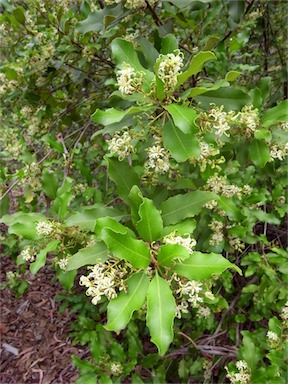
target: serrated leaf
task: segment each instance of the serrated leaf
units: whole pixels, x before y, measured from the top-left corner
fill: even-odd
[[[204,280],[216,274],[220,274],[228,268],[235,269],[238,273],[242,275],[241,269],[235,265],[231,263],[220,254],[211,253],[207,254],[195,251],[190,257],[175,265],[174,270],[181,275],[191,280]]]
[[[159,264],[160,265],[164,266],[169,267],[172,265],[172,260],[175,259],[185,259],[189,258],[190,254],[186,248],[178,244],[165,244],[160,247],[160,248],[157,255],[157,260]]]
[[[204,205],[208,202],[215,199],[217,200],[218,196],[213,193],[204,191],[195,191],[184,194],[180,194],[172,197],[168,199],[160,205],[160,209],[162,212],[162,216],[164,224],[167,225],[174,224],[181,221],[186,218],[195,216],[199,213]]]
[[[215,60],[217,59],[215,55],[211,51],[208,51],[204,52],[200,52],[193,57],[189,66],[187,70],[181,73],[178,77],[177,87],[178,87],[184,83],[189,77],[198,73],[202,70],[203,66],[207,61],[211,60]]]
[[[239,89],[234,88],[230,87],[222,87],[217,90],[206,92],[205,94],[194,97],[196,101],[201,103],[201,107],[207,109],[211,108],[210,103],[214,103],[218,106],[222,105],[228,110],[239,110],[245,106],[245,105],[250,104],[252,100],[250,96],[246,93]]]
[[[131,238],[129,235],[116,233],[110,230],[103,229],[102,232],[102,239],[106,244],[113,255],[118,258],[127,260],[136,268],[146,268],[150,263],[150,249],[146,245],[144,241]]]
[[[145,301],[147,292],[149,285],[149,280],[147,276],[144,272],[139,272],[134,274],[126,281],[127,287],[127,292],[122,291],[116,298],[111,300],[108,305],[107,310],[107,317],[108,321],[105,327],[107,330],[112,331],[119,332],[126,327],[130,320],[135,310],[140,309],[143,305]]]
[[[66,268],[67,271],[78,269],[83,266],[88,265],[92,265],[96,264],[100,261],[103,262],[107,260],[107,249],[106,245],[102,242],[98,242],[100,243],[97,243],[82,249],[70,257],[68,259],[68,264]]]
[[[163,356],[166,352],[170,344],[173,340],[174,333],[173,330],[173,324],[175,316],[175,309],[176,307],[174,298],[170,288],[168,282],[162,278],[157,274],[150,283],[147,295],[147,313],[146,322],[150,332],[151,340],[157,347],[160,355]]]
[[[163,143],[165,148],[170,152],[172,157],[178,162],[183,162],[190,158],[198,157],[200,154],[200,145],[195,135],[191,133],[187,134],[184,133],[179,129],[170,121],[164,125],[163,130]]]
[[[59,240],[55,240],[53,241],[48,243],[47,246],[38,253],[34,262],[30,264],[30,272],[34,275],[45,265],[46,261],[46,257],[48,252],[51,252],[56,250],[60,242]]]
[[[123,217],[122,213],[114,208],[105,206],[101,204],[95,204],[93,205],[79,208],[79,212],[74,213],[66,219],[66,226],[78,226],[87,230],[94,231],[96,220],[103,217],[109,216],[119,220]]]
[[[196,119],[198,115],[197,113],[193,108],[182,105],[175,104],[171,104],[163,107],[169,112],[169,113],[172,117],[175,125],[176,126],[185,134],[189,134],[198,132],[199,129],[195,123],[195,119]]]
[[[251,142],[251,143],[249,147],[249,156],[252,161],[257,167],[262,168],[263,168],[270,159],[270,153],[269,149],[267,145],[264,141],[256,140],[256,139]]]
[[[108,174],[111,179],[116,183],[117,189],[119,195],[123,201],[127,202],[129,201],[128,197],[131,189],[134,185],[140,185],[140,181],[138,176],[132,167],[125,161],[120,161],[116,159],[107,158],[108,166]]]

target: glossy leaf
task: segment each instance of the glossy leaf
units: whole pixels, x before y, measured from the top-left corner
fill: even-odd
[[[168,33],[170,34],[168,34],[162,38],[162,41],[161,54],[167,55],[165,54],[173,53],[177,48],[178,50],[178,42],[174,34]]]
[[[246,105],[251,103],[251,97],[246,93],[239,89],[234,88],[230,87],[223,87],[216,90],[207,92],[202,95],[196,96],[195,99],[197,102],[201,102],[201,107],[208,109],[212,107],[209,104],[214,103],[218,106],[222,105],[228,110],[239,110]]]
[[[168,282],[157,274],[150,283],[147,295],[147,313],[146,322],[150,332],[151,340],[157,347],[160,355],[163,356],[166,352],[170,344],[173,340],[173,324],[175,316],[175,309],[176,307],[174,298],[170,288]]]
[[[46,257],[48,252],[51,252],[56,250],[60,242],[59,240],[55,240],[53,241],[48,243],[47,246],[38,253],[34,262],[30,264],[30,271],[34,276],[46,263]]]
[[[159,265],[169,267],[172,265],[172,260],[175,259],[185,259],[189,258],[190,254],[186,248],[178,244],[165,244],[160,247],[160,248],[157,255],[157,260],[159,264]]]
[[[66,223],[67,226],[78,226],[87,230],[94,231],[95,225],[98,218],[109,216],[119,220],[123,217],[123,214],[114,208],[105,206],[101,204],[95,204],[93,205],[79,208],[79,212],[74,213],[67,218]]]
[[[237,80],[237,79],[242,73],[238,71],[230,71],[226,74],[225,79],[229,82],[233,82]]]
[[[109,108],[103,111],[104,110],[96,109],[96,110],[91,116],[91,118],[95,123],[100,124],[105,126],[120,122],[122,120],[128,115],[132,115],[134,114],[143,112],[145,109],[138,107],[130,107],[129,109],[125,110],[120,110],[113,108]]]
[[[129,228],[118,222],[114,219],[110,217],[105,217],[97,219],[96,227],[95,228],[95,234],[99,236],[100,238],[102,235],[102,230],[104,229],[108,229],[116,233],[124,234],[128,234],[128,235],[133,238],[137,238],[134,232]]]
[[[265,113],[264,114],[261,120],[264,127],[268,127],[275,124],[279,122],[287,122],[288,120],[288,100],[286,99],[278,104],[278,105],[270,109]]]
[[[249,154],[250,158],[256,167],[263,168],[270,159],[270,153],[269,149],[267,145],[264,141],[256,140],[257,139],[253,140],[249,147]]]
[[[146,268],[150,263],[150,249],[146,245],[144,241],[131,238],[129,235],[125,234],[116,233],[110,230],[103,229],[102,234],[102,239],[106,244],[113,255],[118,258],[127,260],[129,262],[136,268]]]
[[[108,305],[107,310],[107,317],[108,321],[105,327],[107,330],[112,331],[119,332],[126,327],[130,320],[135,310],[139,310],[143,305],[145,301],[147,292],[149,285],[149,280],[147,276],[144,272],[139,272],[132,275],[126,282],[127,288],[127,292],[121,291],[116,298],[111,300]]]
[[[171,154],[174,159],[179,162],[183,162],[190,158],[198,157],[200,154],[200,146],[198,141],[195,135],[191,133],[189,134],[185,134],[172,123],[173,122],[169,122],[164,125],[163,130],[163,140],[164,146]]]
[[[165,236],[173,232],[174,232],[178,235],[184,235],[193,233],[193,232],[196,227],[196,223],[195,219],[189,219],[191,218],[183,220],[179,223],[172,225],[171,225],[164,227],[163,232],[163,236]]]
[[[42,174],[42,185],[43,191],[47,197],[51,199],[52,200],[56,198],[58,186],[58,180],[56,175],[52,172],[52,173],[47,170],[44,170]]]
[[[67,271],[78,269],[83,266],[88,265],[92,265],[96,264],[100,261],[101,262],[103,262],[107,260],[107,249],[106,245],[102,242],[97,243],[87,247],[80,250],[76,253],[68,258],[68,264],[66,268]]]
[[[9,234],[15,234],[19,236],[22,236],[27,239],[32,240],[39,238],[39,236],[36,231],[36,226],[38,221],[45,221],[46,217],[39,213],[28,213],[19,212],[9,215],[4,215],[0,220],[0,221],[8,226],[8,230]]]
[[[140,181],[138,175],[130,165],[125,161],[120,161],[116,159],[107,158],[108,166],[108,173],[110,178],[115,182],[119,196],[121,197],[123,201],[128,202],[128,198],[131,188],[135,185],[140,185]]]
[[[174,270],[181,275],[191,280],[204,280],[216,274],[220,274],[228,268],[235,269],[238,273],[242,275],[240,268],[230,262],[220,254],[211,253],[207,254],[195,251],[190,257],[175,265]]]
[[[175,125],[178,128],[185,134],[194,133],[196,133],[199,129],[195,123],[195,119],[196,119],[198,115],[197,113],[193,108],[182,105],[174,104],[173,103],[169,105],[164,107],[169,113],[172,117]]]
[[[230,83],[228,81],[224,80],[217,80],[213,85],[207,84],[207,86],[201,85],[197,87],[195,87],[185,92],[186,97],[192,97],[203,94],[210,91],[215,90],[217,90],[222,87],[226,87],[230,86]]]
[[[162,212],[162,216],[164,224],[167,225],[174,224],[183,220],[189,217],[192,217],[198,214],[206,203],[214,199],[218,199],[218,196],[213,193],[204,191],[194,191],[184,194],[180,194],[172,197],[168,199],[160,205],[160,209]]]
[[[207,51],[205,52],[200,52],[193,57],[189,66],[187,70],[181,73],[178,77],[177,87],[178,87],[184,83],[188,78],[200,72],[206,62],[212,60],[216,60],[216,56],[211,51]]]
[[[132,219],[135,226],[138,232],[142,239],[151,243],[156,240],[161,236],[163,228],[163,221],[160,213],[155,206],[152,200],[144,198],[140,190],[136,185],[131,190],[129,195],[129,199],[132,205]]]
[[[232,199],[224,196],[221,196],[217,202],[220,208],[224,210],[229,218],[233,220],[238,221],[242,220],[246,217],[241,213],[241,211],[238,206],[234,203]]]

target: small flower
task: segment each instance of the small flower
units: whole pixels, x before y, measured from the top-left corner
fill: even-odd
[[[118,86],[121,93],[129,95],[140,89],[140,88],[142,84],[142,80],[143,74],[140,72],[136,72],[133,67],[132,67],[128,64],[124,62],[121,69],[117,71],[117,86]]]
[[[175,231],[164,237],[163,242],[163,243],[168,244],[178,244],[186,248],[190,254],[193,253],[193,249],[196,245],[197,244],[195,239],[190,237],[190,235],[185,236],[187,237],[177,236],[175,234]]]
[[[42,222],[38,222],[36,226],[36,231],[38,235],[42,235],[49,236],[51,233],[53,229],[53,225],[47,221],[40,221]]]
[[[242,370],[247,370],[248,368],[248,366],[246,362],[242,360],[240,360],[236,362],[236,367],[239,371]]]
[[[31,249],[29,245],[28,247],[24,248],[21,253],[20,255],[22,256],[23,260],[25,260],[26,262],[30,261],[28,262],[33,262],[35,259],[35,255],[33,254]]]
[[[114,376],[118,376],[122,374],[123,370],[123,369],[120,363],[118,362],[111,362],[110,370],[112,375]]]
[[[270,341],[277,341],[275,342],[279,341],[279,337],[278,336],[275,332],[272,331],[268,331],[266,335],[267,339]]]
[[[200,306],[197,311],[197,315],[198,317],[202,317],[207,319],[211,314],[211,311],[209,307],[202,307]]]
[[[188,307],[189,305],[187,301],[186,300],[182,300],[176,307],[175,309],[175,313],[177,318],[181,319],[182,315],[182,313],[189,313]]]
[[[58,264],[60,268],[60,269],[65,270],[66,270],[67,266],[68,266],[68,262],[69,258],[67,257],[62,258],[61,260],[59,260]]]
[[[165,55],[160,55],[156,62],[159,62],[158,73],[159,78],[163,81],[164,85],[165,92],[173,92],[177,84],[177,77],[180,72],[181,67],[183,66],[183,54],[178,50],[176,55],[172,53]]]
[[[146,163],[145,164],[146,170],[149,171],[153,170],[153,172],[157,175],[163,174],[167,172],[168,172],[169,168],[170,168],[169,159],[169,154],[167,150],[159,145],[155,145],[147,149],[148,155],[148,159]]]
[[[116,132],[113,137],[109,142],[108,140],[108,148],[109,152],[113,155],[114,154],[118,155],[119,160],[123,160],[125,158],[131,153],[133,152],[132,137],[129,131],[125,131],[121,134],[120,132]]]

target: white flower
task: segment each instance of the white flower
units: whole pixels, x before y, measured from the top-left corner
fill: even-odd
[[[210,308],[206,307],[202,307],[200,306],[197,311],[197,316],[200,317],[208,318],[210,316],[211,312]]]
[[[111,373],[113,376],[117,376],[121,374],[123,371],[122,365],[118,362],[111,362],[111,366],[110,367]]]
[[[246,362],[242,360],[240,360],[236,362],[236,368],[239,370],[247,370],[248,368],[248,366]]]
[[[108,142],[108,149],[111,154],[115,154],[119,156],[119,160],[123,160],[125,158],[131,153],[133,152],[132,138],[129,132],[125,131],[121,134],[120,132],[116,132],[112,139]]]
[[[209,117],[213,119],[212,122],[213,126],[215,130],[215,135],[218,136],[222,136],[224,133],[226,136],[230,136],[229,132],[230,128],[229,122],[231,118],[231,114],[227,114],[224,110],[223,112],[224,106],[220,106],[222,107],[216,107],[209,111]]]
[[[46,221],[40,221],[42,222],[38,222],[36,226],[36,231],[38,235],[42,235],[49,236],[51,233],[53,229],[53,228],[52,224]]]
[[[118,70],[117,75],[117,85],[119,89],[122,94],[127,94],[127,95],[131,94],[139,89],[142,83],[142,78],[143,76],[141,72],[136,72],[133,67],[132,67],[128,64],[124,62],[122,65],[122,69]]]
[[[279,339],[278,335],[274,332],[272,331],[268,331],[266,335],[268,340],[271,341],[278,341]]]
[[[178,244],[184,247],[188,250],[189,253],[193,253],[193,247],[197,244],[195,239],[190,237],[190,235],[185,236],[187,237],[177,236],[176,237],[175,232],[173,232],[168,235],[164,237],[163,242],[166,244]]]
[[[145,164],[146,169],[149,171],[153,170],[155,174],[162,174],[166,173],[169,169],[170,168],[169,159],[169,153],[164,148],[159,145],[155,145],[147,149],[148,155],[148,159],[146,163]]]
[[[35,260],[35,256],[32,252],[31,254],[31,249],[29,245],[28,247],[24,248],[21,253],[20,255],[22,256],[23,260],[27,261],[32,262]]]
[[[175,310],[176,317],[180,319],[182,317],[182,313],[189,313],[188,308],[189,305],[187,301],[186,300],[182,300],[176,307]]]
[[[159,78],[163,81],[165,91],[168,92],[174,91],[177,84],[177,77],[180,72],[180,70],[183,65],[183,54],[178,50],[176,55],[172,53],[165,55],[160,55],[156,62],[159,62],[158,73]]]
[[[65,270],[66,270],[68,263],[68,259],[69,261],[68,257],[64,257],[66,258],[61,258],[63,259],[59,260],[58,264],[60,268],[60,269]]]

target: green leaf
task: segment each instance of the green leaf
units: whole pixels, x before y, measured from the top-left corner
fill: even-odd
[[[243,72],[235,71],[230,71],[226,74],[225,79],[229,82],[234,82],[242,73]]]
[[[95,204],[90,206],[80,207],[79,212],[75,212],[66,219],[66,226],[78,226],[93,232],[95,227],[96,221],[97,219],[108,216],[119,220],[123,217],[122,213],[114,208],[105,206],[101,204]]]
[[[218,196],[213,193],[204,191],[194,191],[184,194],[180,194],[172,197],[168,199],[160,205],[160,210],[162,211],[162,215],[163,221],[165,225],[174,224],[183,220],[189,217],[192,217],[198,214],[206,203],[212,200],[218,200]]]
[[[165,244],[160,247],[160,248],[157,255],[157,260],[159,264],[164,266],[169,267],[172,265],[172,260],[177,258],[178,259],[185,259],[189,258],[190,254],[186,248],[178,244]]]
[[[275,124],[279,122],[287,122],[288,120],[288,100],[286,99],[278,104],[278,105],[268,110],[263,116],[261,120],[264,127],[268,127]]]
[[[56,175],[52,171],[52,173],[48,170],[44,170],[42,174],[42,185],[43,191],[48,198],[52,200],[56,198],[58,186],[58,180]]]
[[[156,240],[161,236],[163,228],[163,221],[160,213],[155,206],[152,200],[143,197],[140,190],[137,186],[133,186],[129,195],[129,199],[132,204],[132,219],[135,226],[138,232],[142,239],[151,243]]]
[[[129,115],[138,114],[146,110],[144,109],[146,108],[136,107],[130,107],[129,109],[125,110],[120,110],[113,108],[109,108],[103,111],[99,109],[95,109],[97,110],[91,115],[91,118],[95,123],[100,124],[105,126],[120,122],[120,121],[124,119],[125,116]]]
[[[165,236],[173,232],[174,232],[178,235],[185,235],[193,233],[193,232],[196,227],[196,223],[195,219],[186,219],[181,222],[174,225],[171,225],[164,227],[163,232],[163,236]]]
[[[199,86],[200,87],[195,87],[190,90],[186,91],[185,94],[185,96],[187,91],[187,98],[193,97],[213,90],[217,90],[222,87],[229,87],[230,85],[230,83],[228,81],[224,80],[217,80],[213,85],[209,84],[209,86],[204,86],[204,84]]]
[[[139,37],[135,39],[141,46],[143,55],[147,63],[152,70],[153,68],[153,67],[159,55],[159,53],[151,42],[147,39],[143,37]]]
[[[230,262],[220,254],[211,253],[207,254],[195,251],[190,257],[175,265],[174,270],[181,275],[191,280],[204,280],[216,274],[220,274],[228,268],[234,269],[242,276],[242,272],[240,268]]]
[[[270,159],[270,152],[268,147],[266,143],[263,141],[258,140],[254,139],[251,143],[249,147],[249,154],[250,158],[256,167],[263,168]]]
[[[102,235],[102,230],[104,229],[108,229],[116,233],[124,234],[128,234],[128,235],[133,238],[137,238],[134,232],[129,228],[120,223],[118,223],[115,219],[108,217],[98,218],[97,220],[95,228],[95,232],[100,238]]]
[[[102,229],[102,239],[106,244],[113,255],[118,258],[127,260],[129,262],[136,268],[147,268],[150,263],[150,249],[146,245],[144,241],[131,238],[129,235],[125,234],[116,233],[108,229]]]
[[[187,70],[181,73],[178,77],[177,87],[178,87],[184,83],[189,77],[198,73],[202,70],[203,66],[207,61],[211,60],[215,60],[217,59],[215,55],[210,51],[209,51],[200,52],[193,57],[189,66]]]
[[[18,236],[22,236],[27,239],[32,240],[39,238],[39,236],[36,231],[36,225],[38,221],[45,221],[46,217],[39,213],[28,213],[18,212],[11,215],[6,215],[1,218],[0,221],[8,226],[8,230],[9,234],[15,234]]]
[[[191,133],[187,134],[184,133],[179,129],[170,121],[163,126],[163,143],[165,148],[170,152],[172,157],[178,162],[184,162],[189,158],[198,157],[200,154],[200,146],[198,141],[195,135]]]
[[[147,313],[146,322],[150,332],[151,340],[157,347],[160,355],[163,356],[166,352],[170,344],[173,340],[174,333],[173,332],[173,324],[175,316],[175,309],[176,307],[174,298],[170,288],[168,282],[162,278],[157,274],[150,283],[147,296]]]
[[[238,221],[240,221],[244,219],[245,217],[241,212],[241,211],[237,206],[232,199],[224,196],[221,196],[217,202],[217,203],[219,206],[221,208],[226,212],[228,217],[233,220]]]
[[[230,87],[225,87],[217,90],[206,92],[205,94],[195,97],[196,101],[201,103],[201,107],[205,109],[211,108],[210,103],[214,103],[218,106],[222,105],[228,110],[239,110],[246,105],[251,103],[251,97],[246,93],[239,89],[234,88]]]
[[[13,14],[15,17],[15,18],[20,24],[25,25],[25,16],[24,9],[21,7],[17,7],[17,8],[13,10]]]
[[[243,0],[236,0],[238,1],[232,0],[227,0],[227,1],[229,16],[237,25],[239,23],[244,13],[245,7],[245,1]]]
[[[242,336],[243,336],[241,348],[240,346],[239,351],[239,357],[246,361],[250,369],[254,371],[257,367],[258,366],[258,362],[263,358],[262,352],[259,347],[256,347],[253,338],[252,334],[248,331],[241,331]]]
[[[30,272],[34,275],[45,265],[46,261],[46,257],[48,252],[51,252],[56,250],[60,242],[59,240],[55,240],[53,241],[48,243],[46,247],[43,249],[37,254],[35,262],[31,263],[30,266]]]
[[[102,262],[106,261],[108,257],[107,256],[107,249],[106,245],[102,242],[98,242],[100,243],[97,243],[82,249],[70,257],[68,259],[68,264],[66,268],[67,271],[78,269],[83,266],[88,265],[94,265],[98,263],[99,261]]]
[[[131,66],[137,71],[144,72],[145,76],[145,83],[147,88],[146,91],[150,90],[150,84],[154,77],[154,73],[146,69],[142,66],[140,62],[134,46],[133,46],[132,42],[119,38],[117,38],[112,41],[111,46],[112,53],[114,57],[117,64],[120,65],[125,62]]]
[[[193,108],[182,105],[175,104],[171,104],[163,107],[169,112],[169,113],[172,117],[175,125],[185,134],[194,133],[198,132],[199,130],[198,126],[195,123],[195,119],[196,119],[198,115],[196,111]]]
[[[123,201],[127,202],[129,201],[128,197],[131,189],[134,185],[140,185],[140,181],[138,176],[132,167],[125,161],[120,161],[116,159],[112,158],[106,158],[108,165],[108,174],[111,179],[116,183],[117,189],[119,195]]]
[[[168,55],[166,54],[173,53],[177,48],[178,50],[178,42],[174,34],[168,33],[164,38],[163,36],[162,41],[161,54]]]
[[[125,328],[131,319],[134,311],[140,309],[143,305],[145,301],[147,292],[149,285],[149,280],[147,276],[144,272],[139,272],[134,274],[126,281],[127,287],[127,292],[123,291],[114,299],[109,302],[107,309],[107,317],[108,321],[105,329],[119,333],[123,329]]]
[[[65,271],[59,268],[57,268],[56,275],[60,283],[67,291],[72,289],[74,285],[74,280],[77,274],[77,270],[67,271]]]

